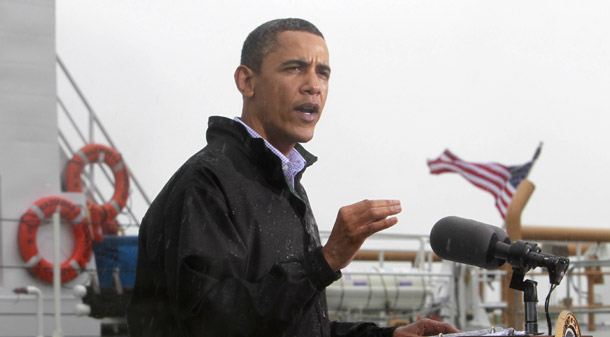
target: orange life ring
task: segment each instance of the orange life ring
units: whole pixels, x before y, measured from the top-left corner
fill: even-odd
[[[93,222],[95,237],[95,241],[101,241],[101,236],[96,235],[101,232],[100,228],[101,224],[111,222],[125,206],[129,195],[129,173],[120,155],[112,148],[99,144],[88,144],[76,152],[69,162],[66,169],[66,189],[70,192],[82,192],[82,181],[81,176],[85,165],[98,162],[103,163],[110,167],[113,172],[114,178],[114,192],[111,200],[104,204],[100,205],[88,201],[87,206],[91,214]]]
[[[119,235],[120,229],[119,222],[115,219],[107,223],[102,223],[102,231],[103,235],[109,235],[114,236]]]
[[[87,229],[85,216],[80,207],[68,200],[60,197],[53,196],[40,199],[22,216],[19,227],[18,234],[18,244],[20,252],[26,267],[34,274],[44,281],[53,282],[53,264],[41,257],[36,242],[36,237],[38,229],[43,219],[50,218],[59,206],[60,210],[60,217],[65,220],[71,223],[74,234],[74,247],[71,257],[61,264],[61,281],[66,282],[76,278],[80,272],[84,269],[91,256],[92,250],[91,234]]]

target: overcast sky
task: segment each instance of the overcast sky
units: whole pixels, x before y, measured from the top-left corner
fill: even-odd
[[[458,215],[497,225],[503,223],[490,194],[472,186],[457,174],[429,175],[426,158],[436,158],[446,147],[465,160],[516,165],[529,161],[540,141],[544,142],[542,153],[529,178],[537,187],[523,215],[524,224],[608,228],[607,211],[610,200],[609,155],[610,133],[610,1],[354,1],[108,1],[57,0],[57,54],[63,59],[111,135],[125,159],[150,196],[154,197],[173,173],[190,156],[204,146],[208,116],[215,115],[233,117],[241,114],[241,98],[232,81],[243,41],[250,31],[263,22],[280,17],[302,17],[316,24],[326,37],[333,71],[328,101],[314,139],[304,146],[320,160],[305,173],[304,180],[320,229],[330,230],[340,207],[367,198],[401,199],[404,210],[397,225],[388,232],[428,234],[433,224],[445,215]]]

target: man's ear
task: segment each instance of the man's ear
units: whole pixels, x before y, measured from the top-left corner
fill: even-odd
[[[243,98],[251,98],[254,94],[254,71],[244,65],[240,65],[236,70],[234,76],[236,85],[238,89],[242,94]]]

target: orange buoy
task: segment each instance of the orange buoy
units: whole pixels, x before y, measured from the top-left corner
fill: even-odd
[[[51,217],[58,207],[60,208],[60,217],[72,224],[72,228],[74,232],[74,248],[70,257],[66,261],[61,264],[61,283],[69,281],[77,277],[80,272],[84,269],[91,256],[92,248],[91,235],[86,226],[86,219],[84,213],[79,206],[66,199],[55,196],[39,199],[22,217],[19,225],[18,234],[18,244],[20,252],[26,267],[35,275],[44,281],[53,282],[53,265],[40,255],[36,241],[37,231],[43,220]]]
[[[129,172],[120,155],[112,148],[99,144],[88,144],[75,153],[73,157],[69,162],[66,169],[66,187],[68,192],[82,192],[82,179],[81,175],[86,165],[94,163],[104,163],[112,170],[114,177],[114,192],[112,198],[103,205],[98,205],[88,200],[87,206],[93,220],[94,241],[98,242],[101,241],[101,224],[111,222],[125,206],[129,195]]]

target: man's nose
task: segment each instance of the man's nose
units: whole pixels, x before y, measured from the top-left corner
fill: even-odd
[[[306,73],[303,84],[301,89],[304,94],[312,95],[316,95],[320,94],[321,90],[321,79],[316,71],[312,69]]]

